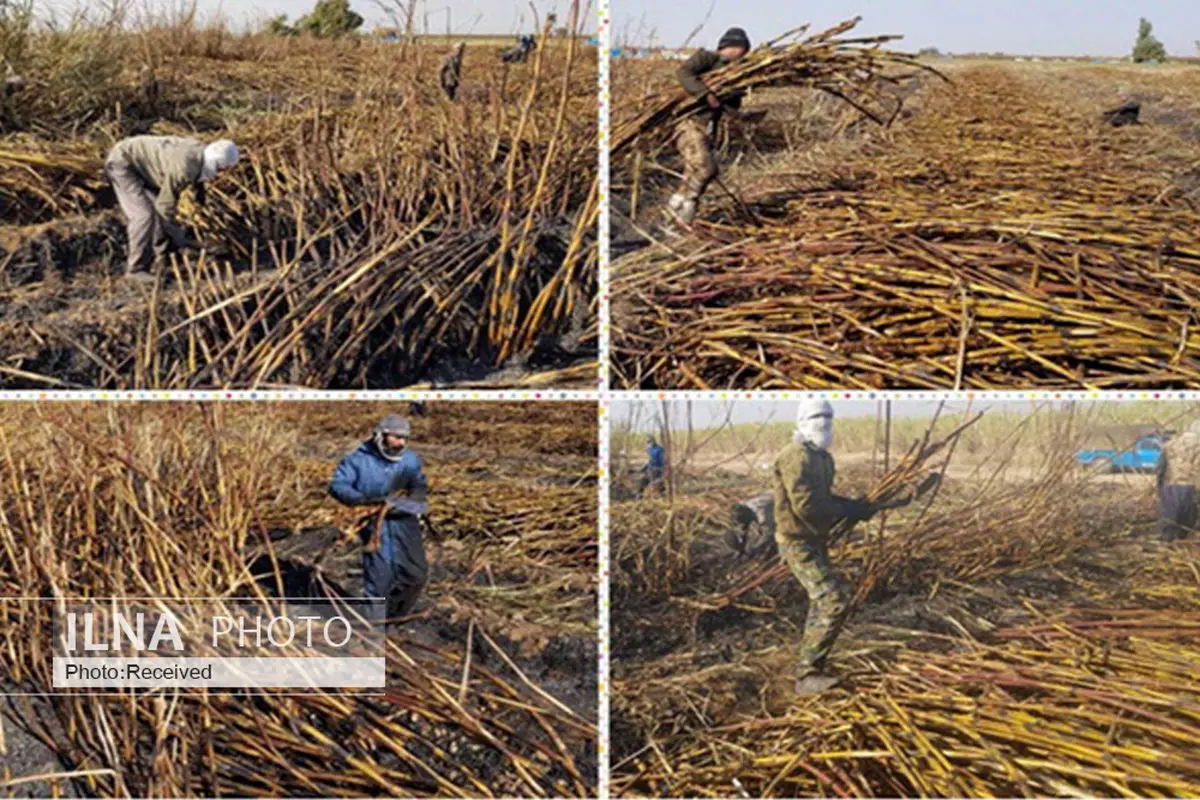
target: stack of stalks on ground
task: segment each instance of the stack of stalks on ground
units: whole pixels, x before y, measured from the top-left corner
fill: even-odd
[[[1200,385],[1200,346],[1193,312],[1200,287],[1200,242],[1194,226],[1197,193],[1187,183],[1200,152],[1195,136],[1168,122],[1118,129],[1102,126],[1094,109],[1038,75],[1012,66],[956,69],[952,84],[926,79],[897,123],[884,134],[841,139],[825,158],[808,158],[804,152],[774,152],[745,164],[727,178],[738,200],[714,193],[713,210],[683,241],[654,243],[614,263],[614,352],[617,378],[624,386],[674,389],[745,388],[1071,388],[1188,387]],[[1195,98],[1199,82],[1180,73],[1177,91]],[[1113,86],[1140,76],[1105,73]],[[630,193],[641,191],[631,169],[626,170]]]
[[[396,386],[414,383],[447,361],[442,372],[509,365],[546,373],[539,381],[589,382],[593,371],[597,203],[593,58],[576,36],[561,42],[545,36],[528,64],[498,68],[489,49],[468,53],[464,79],[471,90],[455,105],[442,98],[436,80],[438,53],[419,47],[335,43],[318,59],[304,43],[271,46],[278,59],[269,66],[189,57],[164,65],[164,92],[185,107],[146,116],[153,132],[232,138],[242,147],[245,163],[212,185],[206,207],[184,211],[185,227],[211,250],[174,259],[165,267],[154,295],[135,301],[87,302],[120,267],[89,265],[60,264],[20,239],[0,261],[12,321],[2,371],[10,387],[255,387],[298,384],[321,387]],[[0,140],[0,204],[17,212],[11,218],[32,224],[114,205],[102,177],[102,156],[123,131],[120,118],[92,124],[85,133],[17,134]],[[207,115],[202,134],[194,134],[192,114]],[[227,84],[223,94],[213,94],[209,84]],[[287,74],[282,90],[269,76]]]
[[[165,691],[149,696],[102,697],[83,693],[9,703],[3,723],[11,733],[15,715],[58,755],[65,771],[78,771],[76,792],[90,796],[349,796],[592,796],[595,792],[594,670],[595,648],[595,495],[589,486],[530,487],[540,473],[520,463],[497,467],[492,479],[474,474],[469,441],[430,441],[431,519],[446,540],[446,554],[436,557],[434,581],[415,618],[387,638],[388,687],[382,698],[318,691],[292,696]],[[0,479],[6,487],[0,529],[0,597],[112,597],[213,598],[229,604],[255,598],[270,609],[281,593],[271,580],[293,557],[315,561],[317,583],[326,592],[336,583],[358,594],[336,563],[358,560],[357,511],[342,508],[324,494],[333,466],[381,409],[319,409],[310,425],[296,409],[272,405],[249,409],[111,406],[25,408],[2,428]],[[0,682],[17,691],[50,691],[51,604],[0,599]],[[313,552],[287,553],[270,541],[282,527],[300,537],[313,528],[336,531],[326,562]],[[499,431],[510,421],[537,424],[536,416],[497,406],[490,421]],[[595,467],[578,455],[561,466],[583,483]],[[267,576],[253,574],[249,561],[264,554],[270,565]],[[457,411],[441,405],[434,417],[453,420]]]
[[[1014,452],[1031,444],[1017,431],[996,446],[990,463],[952,471],[934,499],[864,526],[862,539],[843,540],[830,555],[853,589],[853,615],[832,656],[846,685],[818,697],[798,700],[789,681],[804,618],[803,593],[770,564],[735,565],[721,543],[730,505],[746,495],[621,503],[614,508],[614,793],[621,796],[1186,796],[1200,789],[1200,770],[1189,754],[1200,740],[1199,689],[1191,676],[1200,660],[1200,554],[1195,543],[1168,545],[1129,537],[1151,508],[1152,477],[1132,491],[1094,485],[1095,475],[1073,470],[1071,448],[1088,422],[1067,420],[1039,462],[1014,467]],[[915,463],[911,456],[873,483],[872,497]],[[671,582],[648,580],[642,565],[661,571],[668,562],[674,570]],[[870,479],[851,468],[853,485]],[[837,490],[849,492],[844,469]]]

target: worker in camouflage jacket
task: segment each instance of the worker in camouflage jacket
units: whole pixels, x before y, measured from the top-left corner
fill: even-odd
[[[1166,442],[1158,468],[1159,528],[1163,539],[1170,541],[1187,537],[1200,526],[1200,420],[1196,420],[1182,435]]]
[[[746,530],[753,524],[774,535],[775,547],[759,545],[757,555],[770,556],[777,552],[807,594],[809,604],[796,673],[796,693],[817,694],[835,686],[840,680],[828,670],[828,656],[844,625],[850,603],[846,585],[831,564],[828,552],[830,534],[840,525],[850,527],[870,519],[881,509],[863,498],[847,498],[834,493],[835,462],[831,454],[833,410],[828,401],[813,399],[800,406],[793,442],[778,455],[773,466],[771,498],[760,496],[734,507],[734,522],[744,527],[742,533],[734,532],[726,540],[740,552],[747,546]],[[941,476],[931,475],[908,497],[888,502],[887,509],[906,506],[938,485]]]
[[[678,70],[677,77],[683,88],[693,97],[704,102],[708,110],[703,117],[688,117],[677,124],[675,131],[675,143],[683,162],[684,174],[679,190],[669,199],[669,210],[682,222],[689,223],[694,219],[700,199],[711,182],[717,177],[719,169],[713,148],[717,127],[724,111],[728,109],[740,110],[742,98],[738,96],[722,99],[713,93],[703,79],[704,75],[719,67],[739,60],[747,54],[752,44],[743,28],[729,28],[721,38],[716,51],[701,49],[692,55]]]

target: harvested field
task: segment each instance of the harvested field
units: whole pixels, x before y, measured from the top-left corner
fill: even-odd
[[[700,218],[682,238],[662,237],[654,221],[679,164],[669,146],[631,147],[614,161],[614,192],[623,211],[613,278],[614,375],[627,388],[700,389],[1194,388],[1200,385],[1200,343],[1194,317],[1200,281],[1200,244],[1194,222],[1200,203],[1196,170],[1200,160],[1200,72],[1189,65],[1158,69],[1117,66],[938,62],[951,83],[909,69],[884,71],[898,82],[878,84],[877,114],[889,127],[876,126],[846,104],[804,89],[769,89],[752,94],[746,109],[768,108],[768,120],[753,129],[733,122],[723,142],[724,184],[710,187]],[[640,64],[621,80],[631,94],[615,94],[614,115],[641,113],[639,87],[668,85],[669,66],[648,77]],[[1100,115],[1127,96],[1143,101],[1142,125],[1114,128],[1102,124]]]
[[[502,65],[494,45],[468,45],[459,98],[451,104],[438,87],[442,47],[349,40],[326,42],[195,30],[190,25],[129,33],[94,25],[59,35],[30,32],[24,57],[17,64],[31,83],[0,128],[0,307],[5,319],[0,357],[0,388],[393,388],[417,385],[592,386],[596,378],[596,53],[577,37],[559,40],[546,37],[527,63]],[[243,150],[242,164],[212,182],[203,208],[185,199],[179,218],[204,250],[172,256],[150,288],[123,280],[125,227],[101,168],[107,150],[124,136],[146,133],[234,139]],[[87,47],[90,94],[67,82],[70,71],[51,57],[73,43]],[[585,25],[576,4],[565,24]]]
[[[618,501],[613,508],[613,792],[624,797],[827,797],[1190,796],[1200,790],[1200,773],[1192,753],[1200,736],[1196,674],[1200,659],[1200,546],[1194,540],[1167,544],[1156,537],[1153,476],[1122,476],[1118,482],[1074,468],[1073,450],[1097,418],[1083,411],[1050,416],[1054,437],[1043,439],[1009,415],[1009,437],[994,439],[988,453],[966,454],[952,433],[967,419],[945,420],[918,451],[897,436],[889,462],[883,440],[864,452],[833,449],[840,468],[834,490],[850,496],[878,491],[915,466],[918,452],[945,441],[920,467],[947,473],[937,493],[908,509],[890,512],[835,545],[831,557],[853,590],[851,617],[831,656],[844,684],[817,697],[796,697],[792,677],[808,604],[803,590],[775,561],[740,559],[723,544],[732,504],[763,490],[765,481],[708,470],[676,475],[674,498]]]
[[[413,418],[413,447],[422,455],[431,489],[426,543],[432,579],[412,615],[387,635],[388,690],[380,697],[331,690],[289,694],[176,690],[102,697],[82,692],[8,700],[0,712],[0,749],[39,740],[55,757],[55,774],[81,772],[56,787],[78,796],[594,796],[597,789],[597,643],[596,412],[594,404],[437,403]],[[5,691],[49,691],[51,603],[20,601],[16,597],[218,598],[362,596],[358,510],[343,508],[325,493],[335,465],[393,406],[363,403],[247,404],[47,404],[13,407],[0,430],[5,498],[0,518],[0,681]],[[20,794],[29,785],[5,783],[33,777],[0,758],[0,795]]]

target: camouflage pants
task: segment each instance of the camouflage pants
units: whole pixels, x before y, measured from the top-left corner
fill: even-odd
[[[683,178],[679,191],[684,197],[694,202],[698,201],[709,185],[718,176],[718,165],[713,151],[711,138],[706,128],[698,119],[685,119],[678,123],[675,130],[675,144],[683,160],[684,170]]]
[[[804,540],[780,542],[779,547],[781,558],[807,593],[809,604],[797,669],[797,678],[823,670],[830,651],[845,623],[848,610],[848,599],[845,585],[832,566],[824,542]]]

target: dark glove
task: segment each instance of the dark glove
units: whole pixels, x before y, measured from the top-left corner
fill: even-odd
[[[387,505],[390,511],[397,513],[415,516],[420,516],[428,513],[428,503],[407,497],[390,496],[387,500]]]
[[[852,498],[847,501],[844,509],[846,520],[851,524],[856,524],[862,522],[868,521],[876,514],[877,510],[875,506],[864,498]]]
[[[925,478],[918,486],[916,492],[916,498],[920,498],[929,492],[935,489],[940,485],[943,476],[939,473],[932,473]]]
[[[748,538],[748,534],[746,530],[729,529],[724,536],[724,543],[738,556],[743,558],[746,554],[746,549]]]

